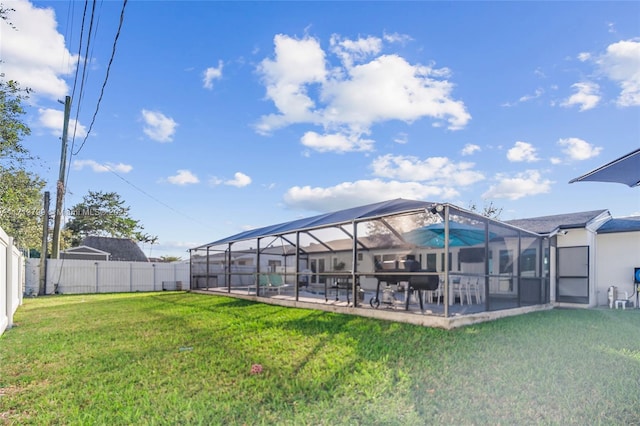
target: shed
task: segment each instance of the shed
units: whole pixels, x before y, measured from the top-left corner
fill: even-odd
[[[147,257],[137,244],[133,240],[126,238],[117,238],[107,237],[89,236],[82,241],[81,246],[91,248],[101,252],[110,254],[109,260],[114,261],[123,261],[148,262]]]
[[[110,253],[91,247],[84,245],[80,245],[82,246],[73,247],[66,250],[60,252],[60,258],[63,259],[91,260],[98,261],[108,261],[110,257]]]

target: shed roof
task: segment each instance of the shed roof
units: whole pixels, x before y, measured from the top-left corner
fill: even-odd
[[[337,211],[268,226],[247,231],[194,248],[196,249],[239,241],[270,236],[282,235],[302,230],[325,227],[353,222],[357,220],[369,219],[389,215],[431,209],[436,203],[398,198],[396,199]]]
[[[512,220],[505,221],[505,223],[527,230],[541,234],[549,234],[556,230],[561,229],[581,228],[586,226],[592,221],[608,211],[606,210],[598,210],[565,214],[554,215],[529,218]]]
[[[111,254],[110,260],[115,261],[127,261],[148,262],[148,260],[141,249],[133,240],[125,238],[115,238],[107,237],[89,236],[82,241],[82,245],[94,248]]]
[[[109,255],[110,253],[98,249],[93,247],[90,247],[85,245],[81,245],[79,246],[70,248],[62,251],[62,253],[70,254],[73,253],[92,254]]]

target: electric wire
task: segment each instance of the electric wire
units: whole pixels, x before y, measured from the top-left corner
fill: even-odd
[[[82,50],[87,9],[88,4],[88,0],[85,0],[79,43],[78,44],[78,51],[75,75],[74,76],[74,83],[72,91],[71,100],[73,101],[78,84],[78,77],[82,55]],[[83,78],[80,87],[80,92],[79,99],[77,99],[77,108],[72,140],[72,145],[71,152],[75,141],[75,135],[77,131],[77,126],[82,96],[82,92],[84,85],[84,77],[86,73],[87,56],[85,55],[84,59],[83,74]],[[56,206],[56,216],[63,213],[57,209],[62,209],[63,212],[67,190],[67,185],[59,181],[58,184],[58,191],[62,190],[62,206]],[[64,266],[64,257],[59,269],[58,284],[54,284],[54,292],[57,292],[57,285],[59,284]],[[65,180],[68,184],[68,180],[70,169],[70,160],[67,165],[67,170],[62,172],[65,173]],[[92,11],[91,21],[93,21],[93,14],[95,10],[95,0],[94,1],[94,7]],[[87,49],[90,42],[90,37],[88,37],[87,44]],[[64,151],[64,155],[66,159],[67,153]]]
[[[106,74],[101,89],[97,104],[89,127],[82,143],[76,152],[72,153],[72,156],[77,154],[81,151],[85,144],[90,134],[96,119],[109,77],[111,68],[115,55],[117,48],[117,43],[120,36],[121,30],[123,25],[124,19],[125,10],[128,0],[124,0],[120,16],[119,25],[113,42],[111,56],[106,70]]]
[[[162,205],[172,211],[194,222],[206,227],[210,227],[210,225],[204,223],[174,208],[168,204],[150,194],[141,188],[137,186],[119,174],[107,165],[101,163],[101,166],[105,168],[116,176],[135,189],[149,198]]]

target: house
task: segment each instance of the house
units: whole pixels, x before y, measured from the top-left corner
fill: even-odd
[[[122,261],[148,262],[148,259],[140,248],[133,240],[125,238],[100,237],[96,236],[89,236],[84,239],[80,246],[74,247],[61,252],[61,259],[76,259],[99,260]]]
[[[551,261],[551,276],[554,277],[551,300],[558,306],[581,306],[590,307],[609,305],[608,294],[610,287],[615,287],[618,294],[617,298],[623,298],[625,291],[631,299],[634,295],[634,277],[635,269],[640,267],[640,216],[624,218],[613,218],[608,210],[591,211],[506,221],[506,223],[541,234],[549,238],[555,236],[557,240]],[[634,303],[639,303],[636,295]]]
[[[365,294],[365,300],[378,301],[380,276],[378,264],[398,275],[409,253],[419,261],[423,273],[439,274],[441,293],[435,295],[438,303],[430,304],[426,315],[452,320],[466,316],[509,310],[521,312],[558,306],[575,307],[607,306],[610,287],[616,286],[619,297],[637,298],[634,281],[635,270],[640,267],[640,217],[614,219],[607,209],[505,221],[493,220],[450,204],[396,199],[250,230],[190,250],[193,289],[202,288],[201,282],[207,283],[206,288],[233,294],[234,279],[252,280],[266,271],[264,263],[269,247],[280,246],[287,248],[280,255],[287,274],[300,277],[310,273],[310,282],[318,284],[351,278],[354,293],[357,285]],[[440,225],[440,237],[429,241],[411,241],[410,236],[423,229],[435,229],[433,225]],[[453,232],[460,232],[471,240],[454,242]],[[308,295],[296,292],[293,297],[294,307]],[[244,269],[233,264],[238,257],[243,257]],[[448,245],[443,242],[447,232],[450,239]],[[276,262],[273,257],[276,253],[270,253],[269,262]],[[458,231],[453,226],[465,225]],[[321,300],[328,301],[326,293]]]

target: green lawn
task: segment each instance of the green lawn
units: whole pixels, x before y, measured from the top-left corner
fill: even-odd
[[[640,310],[556,310],[533,313],[449,331],[317,311],[281,307],[222,297],[177,292],[66,296],[27,299],[14,318],[17,325],[0,337],[0,424],[115,425],[237,424],[356,425],[586,424],[621,425],[640,424]],[[252,364],[262,364],[262,373],[251,374]]]

